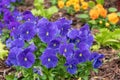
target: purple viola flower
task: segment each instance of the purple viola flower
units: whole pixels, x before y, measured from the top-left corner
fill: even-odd
[[[62,36],[66,36],[68,32],[71,27],[72,21],[71,20],[67,20],[64,18],[60,18],[62,19],[57,20],[55,23],[58,28],[60,31],[60,35]]]
[[[36,18],[30,11],[26,11],[24,12],[23,13],[23,20],[27,21],[31,21],[35,23],[36,23]]]
[[[15,47],[20,48],[24,47],[24,40],[20,39],[16,39],[11,42],[11,47],[9,48],[11,48]]]
[[[43,42],[48,43],[55,37],[57,33],[57,29],[55,25],[53,23],[49,22],[44,22],[42,25],[38,25],[39,29],[37,30],[39,31],[38,34],[39,37]],[[41,24],[40,20],[38,24],[40,23]],[[41,19],[41,21],[42,21],[42,20]]]
[[[17,29],[13,29],[15,30],[11,31],[10,36],[11,36],[15,39],[17,39],[22,38],[20,36],[20,32],[19,28]]]
[[[42,63],[42,65],[43,65],[48,68],[52,68],[56,67],[58,62],[58,58],[57,58],[55,50],[51,49],[46,49],[42,55],[41,54],[40,59]]]
[[[79,30],[75,29],[71,29],[73,30],[69,30],[67,34],[67,35],[70,39],[74,39],[78,37],[79,35]]]
[[[23,18],[21,13],[16,9],[11,13],[15,16],[13,16],[17,21],[21,21]]]
[[[20,26],[21,30],[20,29],[21,34],[20,32],[21,39],[22,38],[25,40],[30,40],[35,36],[36,32],[35,24],[31,22],[26,22]]]
[[[25,68],[29,68],[33,66],[31,65],[33,65],[35,61],[35,57],[33,53],[33,50],[32,52],[30,48],[27,48],[24,50],[20,53],[19,53],[17,58],[19,65],[25,67]]]
[[[4,14],[3,19],[5,23],[9,24],[10,22],[14,22],[15,20],[13,16],[9,13],[5,13],[7,14]]]
[[[72,57],[73,55],[74,48],[74,44],[70,43],[69,44],[65,43],[66,44],[61,44],[59,48],[59,50],[60,54],[64,55],[66,57]]]
[[[83,50],[83,51],[79,49],[80,50],[76,50],[75,53],[75,58],[77,58],[79,62],[79,63],[86,62],[88,60],[89,60],[90,55],[90,51],[88,50]]]
[[[16,29],[17,29],[20,24],[19,22],[13,21],[15,22],[10,22],[8,25],[8,29],[12,31]]]
[[[81,51],[85,50],[89,50],[90,49],[89,45],[83,42],[80,42],[78,45],[78,49],[82,50]]]
[[[58,49],[60,45],[60,40],[62,39],[58,38],[56,38],[52,40],[48,43],[48,47],[54,49]]]
[[[67,65],[67,71],[71,74],[75,74],[77,72],[77,68],[78,60],[75,58],[68,58],[65,64],[66,67]]]
[[[11,49],[10,48],[10,52],[8,56],[7,61],[9,61],[9,63],[11,63],[13,65],[18,66],[19,65],[18,62],[17,58],[18,54],[23,50],[20,48],[15,47]]]
[[[102,63],[101,59],[105,57],[104,56],[103,54],[99,54],[95,52],[93,53],[92,53],[89,60],[92,61],[93,61],[93,67],[95,68],[99,68],[102,64]]]
[[[79,38],[82,39],[80,40],[86,43],[90,46],[91,46],[94,40],[94,39],[90,32],[89,25],[87,24],[85,24],[80,30]]]

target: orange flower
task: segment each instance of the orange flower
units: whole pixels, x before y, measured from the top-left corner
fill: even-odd
[[[64,1],[60,0],[59,2],[58,0],[58,6],[59,8],[63,8],[64,6]]]
[[[77,4],[75,6],[74,4],[74,9],[76,12],[80,10],[80,6],[81,5]]]
[[[94,20],[98,18],[99,16],[99,14],[97,9],[91,9],[89,13],[91,19]]]
[[[108,15],[108,18],[109,22],[114,23],[112,24],[116,24],[119,20],[119,18],[117,14],[117,13],[112,13]]]
[[[103,8],[102,9],[101,8],[99,12],[100,16],[102,16],[104,19],[107,15],[107,10]]]
[[[88,3],[86,2],[82,2],[82,9],[86,10],[88,7]]]
[[[103,5],[99,4],[98,3],[95,7],[99,9],[103,8]]]

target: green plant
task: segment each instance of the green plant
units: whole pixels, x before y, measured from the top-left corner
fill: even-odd
[[[120,49],[120,29],[115,29],[113,32],[105,28],[101,29],[100,28],[100,33],[98,33],[94,36],[96,41],[97,45],[94,45],[93,47],[94,49],[99,48],[102,46],[104,47],[107,46],[111,47],[115,49]]]
[[[0,59],[2,59],[3,61],[4,57],[8,55],[8,50],[5,50],[5,46],[0,40]]]
[[[53,6],[47,9],[45,9],[43,3],[45,1],[41,0],[35,0],[34,3],[35,8],[33,10],[32,8],[32,13],[36,16],[42,16],[46,18],[50,19],[50,18],[54,13],[58,12],[58,10],[56,6]]]

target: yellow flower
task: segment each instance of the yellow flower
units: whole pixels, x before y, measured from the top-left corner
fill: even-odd
[[[119,20],[119,18],[117,14],[117,13],[112,13],[108,15],[108,18],[109,22],[114,23],[112,24],[116,24]]]
[[[98,22],[101,24],[104,22],[100,21]]]
[[[99,16],[98,10],[94,9],[91,9],[89,13],[91,19],[94,20],[98,18]]]
[[[76,12],[80,10],[80,6],[81,5],[77,4],[75,6],[74,4],[74,9]]]
[[[110,25],[108,22],[104,25],[107,27],[111,26]]]
[[[84,2],[84,0],[80,0],[80,2]]]
[[[88,3],[86,2],[82,2],[82,9],[86,10],[87,8],[88,10]]]
[[[72,5],[73,4],[69,1],[66,2],[66,7],[68,7]]]
[[[58,0],[58,6],[59,8],[63,8],[64,6],[64,1],[60,0],[59,2]]]

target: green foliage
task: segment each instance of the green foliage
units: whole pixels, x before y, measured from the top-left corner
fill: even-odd
[[[0,59],[4,59],[4,57],[8,55],[8,50],[5,49],[5,45],[0,41]]]
[[[89,18],[89,15],[87,14],[81,14],[77,17],[80,18],[85,19]]]
[[[104,4],[104,0],[97,0],[95,1],[99,4]]]
[[[89,1],[88,3],[90,8],[93,8],[95,6],[95,2],[93,1]]]
[[[107,10],[110,12],[116,12],[117,10],[118,9],[112,7]]]
[[[115,49],[120,49],[120,29],[115,29],[113,32],[109,30],[104,28],[105,29],[100,29],[100,33],[99,33],[95,35],[95,39],[97,43],[97,45],[102,46],[107,46],[111,47]]]
[[[45,1],[41,0],[35,0],[34,3],[35,9],[32,9],[32,13],[37,16],[42,16],[46,18],[50,19],[50,18],[54,13],[58,12],[58,8],[55,6],[53,6],[47,9],[45,9],[43,3]]]

